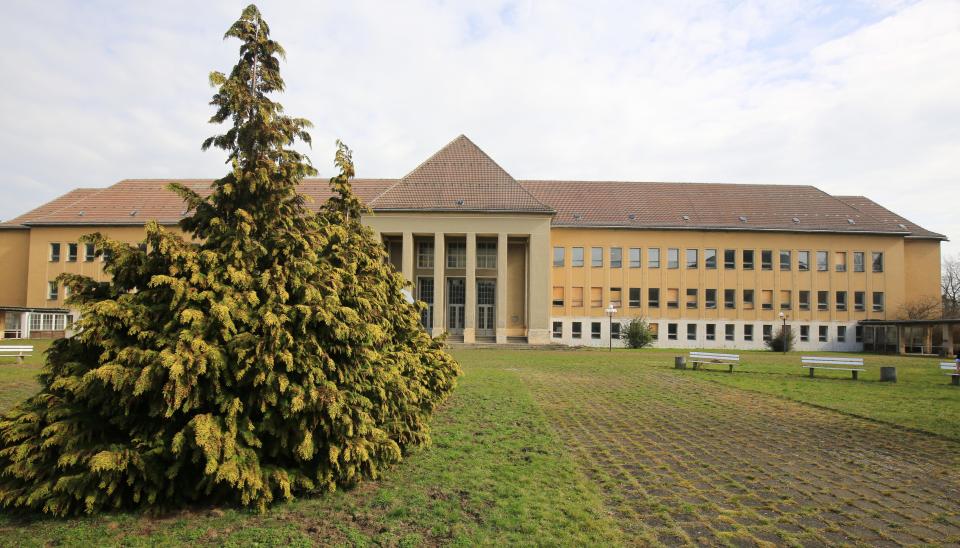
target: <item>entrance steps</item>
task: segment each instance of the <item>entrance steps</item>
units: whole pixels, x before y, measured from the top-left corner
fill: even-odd
[[[452,349],[503,349],[516,350],[535,349],[539,350],[550,349],[567,348],[565,346],[552,344],[548,345],[530,345],[525,337],[508,337],[507,342],[497,345],[495,337],[477,337],[475,343],[470,344],[464,343],[462,336],[448,336],[447,341],[447,346]]]

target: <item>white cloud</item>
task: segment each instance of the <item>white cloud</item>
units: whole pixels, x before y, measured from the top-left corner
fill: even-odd
[[[954,1],[907,2],[881,0],[857,2],[679,2],[562,4],[557,2],[373,2],[321,3],[263,2],[260,7],[290,57],[283,68],[289,91],[280,98],[289,112],[315,121],[313,162],[327,173],[336,137],[353,146],[361,176],[400,176],[459,133],[466,133],[518,178],[580,178],[812,184],[835,194],[864,194],[926,226],[960,240],[958,168],[960,164],[960,4]],[[219,40],[243,3],[183,3],[161,9],[136,3],[90,4],[25,3],[8,9],[9,44],[0,51],[0,68],[7,82],[0,89],[0,218],[9,218],[76,186],[102,186],[125,177],[214,177],[224,170],[218,152],[200,153],[199,142],[212,132],[206,72],[230,68],[237,44]],[[951,242],[944,251],[955,254],[960,246]]]

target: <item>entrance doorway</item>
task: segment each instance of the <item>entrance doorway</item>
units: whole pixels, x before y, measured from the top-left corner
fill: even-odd
[[[495,335],[495,309],[496,279],[477,279],[477,316],[476,335],[480,337],[491,337]]]
[[[457,335],[462,335],[465,323],[465,278],[447,278],[447,303],[448,301],[447,331],[452,334]]]

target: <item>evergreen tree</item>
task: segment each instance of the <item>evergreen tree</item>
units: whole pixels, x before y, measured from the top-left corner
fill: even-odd
[[[261,509],[275,500],[351,485],[364,478],[376,478],[384,467],[400,461],[405,450],[429,442],[427,419],[453,388],[459,368],[439,341],[431,339],[419,326],[419,307],[404,300],[404,278],[390,267],[372,231],[359,223],[364,207],[351,191],[353,168],[349,150],[340,143],[335,162],[341,173],[330,181],[334,196],[312,214],[296,185],[314,170],[307,158],[290,147],[298,140],[309,143],[308,121],[284,115],[281,105],[266,96],[284,90],[278,60],[284,53],[252,4],[225,35],[241,40],[240,60],[229,75],[213,72],[215,123],[230,122],[229,130],[202,143],[227,150],[231,172],[213,183],[209,197],[175,186],[194,213],[180,224],[191,240],[148,222],[144,246],[129,245],[95,234],[87,238],[106,259],[112,281],[100,283],[78,275],[62,276],[82,313],[76,337],[55,341],[48,353],[39,392],[0,418],[0,506],[63,515],[117,508],[171,508],[195,502],[253,505]]]

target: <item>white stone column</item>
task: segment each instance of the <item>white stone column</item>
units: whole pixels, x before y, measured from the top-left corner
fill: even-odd
[[[476,233],[466,233],[466,240],[465,312],[464,343],[475,343],[476,323],[477,299],[476,288],[477,290],[476,275]]]
[[[507,234],[499,232],[497,244],[497,271],[495,312],[496,318],[496,343],[502,344],[507,342],[506,330],[507,326],[507,258],[508,245]]]
[[[528,252],[529,256],[527,276],[529,280],[528,289],[527,335],[529,344],[550,344],[550,328],[549,324],[551,310],[550,303],[551,295],[550,278],[551,274],[550,259],[550,238],[548,233],[538,231],[530,234],[528,241]],[[592,269],[586,267],[587,273]],[[590,299],[588,294],[584,299]],[[585,292],[590,289],[585,287]],[[585,330],[588,335],[590,330]]]
[[[401,261],[401,270],[404,277],[408,282],[413,283],[414,281],[414,243],[413,234],[410,232],[404,232],[402,236]]]
[[[446,259],[444,233],[434,233],[434,293],[433,316],[433,336],[438,336],[446,332],[446,307],[445,290],[446,286],[445,279],[445,267]]]
[[[30,338],[31,333],[30,330],[30,324],[29,320],[30,314],[29,312],[21,312],[21,324],[20,328],[21,334],[21,338]]]

